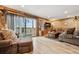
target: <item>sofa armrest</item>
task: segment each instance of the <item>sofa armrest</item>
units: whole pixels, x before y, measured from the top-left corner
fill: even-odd
[[[12,44],[12,40],[1,40],[0,43],[0,48],[10,46]]]
[[[66,33],[64,32],[59,35],[59,40],[63,40],[66,36]]]
[[[79,36],[73,36],[74,39],[79,39]]]

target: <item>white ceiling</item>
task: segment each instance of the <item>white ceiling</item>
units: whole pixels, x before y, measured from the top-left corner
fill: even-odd
[[[69,16],[78,16],[79,14],[79,6],[77,5],[24,5],[24,7],[21,6],[23,5],[5,5],[7,6],[11,8],[12,8],[23,11],[33,14],[39,16],[47,18],[63,18]],[[63,12],[68,11],[67,14],[66,14]]]

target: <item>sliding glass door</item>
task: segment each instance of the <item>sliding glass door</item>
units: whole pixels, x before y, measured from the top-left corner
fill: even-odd
[[[36,36],[36,19],[33,19],[32,22],[32,36]]]
[[[7,20],[6,21],[9,29],[15,30],[14,29],[14,15],[12,14],[8,14],[7,16]]]
[[[7,20],[6,21],[9,29],[13,30],[13,32],[14,30],[18,38],[25,38],[31,36],[36,36],[36,20],[33,18],[31,18],[23,17],[11,14],[8,14],[7,16]]]

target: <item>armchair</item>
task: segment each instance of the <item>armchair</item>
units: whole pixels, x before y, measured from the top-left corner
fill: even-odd
[[[0,54],[9,54],[7,53],[12,54],[18,53],[17,52],[17,45],[14,41],[13,43],[12,40],[1,40],[0,43]]]
[[[14,32],[7,30],[3,30],[1,31],[0,32],[0,54],[10,54],[23,53],[27,53],[32,51],[33,49],[32,39],[31,41],[30,39],[32,38],[30,38],[27,40],[26,38],[25,42],[22,38],[18,39],[15,34]]]

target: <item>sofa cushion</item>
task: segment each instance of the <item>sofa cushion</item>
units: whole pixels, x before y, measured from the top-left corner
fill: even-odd
[[[69,39],[73,39],[73,35],[69,34],[65,36],[67,37],[65,38]]]
[[[68,29],[67,29],[66,33],[69,34],[73,34],[75,30],[75,28],[70,28]]]

